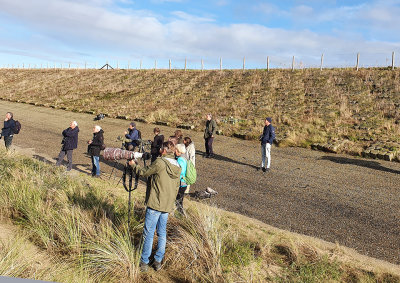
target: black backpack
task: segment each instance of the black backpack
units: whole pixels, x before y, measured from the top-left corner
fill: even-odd
[[[19,134],[19,133],[21,129],[21,124],[17,119],[15,122],[15,125],[13,129],[13,134]]]

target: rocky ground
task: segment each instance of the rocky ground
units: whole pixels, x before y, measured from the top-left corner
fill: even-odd
[[[208,186],[220,192],[217,196],[206,201],[213,205],[249,216],[280,228],[312,236],[353,248],[363,254],[400,264],[400,169],[399,164],[382,160],[372,160],[294,148],[272,148],[272,170],[265,174],[256,170],[260,162],[260,148],[257,142],[219,136],[215,140],[216,159],[203,159],[204,147],[201,133],[185,130],[184,133],[191,136],[196,144],[197,154],[198,181],[191,190],[203,190]],[[71,120],[77,120],[80,128],[79,147],[74,153],[74,169],[87,173],[90,166],[90,159],[85,154],[87,141],[91,136],[93,125],[98,124],[104,128],[107,146],[121,146],[116,140],[117,136],[122,134],[129,122],[123,120],[107,118],[98,122],[93,121],[93,115],[1,101],[0,112],[13,111],[22,125],[22,132],[13,139],[19,147],[31,149],[36,158],[53,162],[61,146],[61,131],[67,128]],[[138,123],[138,128],[142,130],[142,136],[146,139],[151,139],[153,125]],[[113,164],[101,162],[102,172],[111,172]],[[160,125],[163,134],[169,136],[175,129]],[[116,183],[121,172],[117,169]],[[109,174],[103,174],[104,179]]]

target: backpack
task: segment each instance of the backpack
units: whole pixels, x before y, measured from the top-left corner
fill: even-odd
[[[136,129],[138,132],[138,138],[140,141],[141,137],[141,131],[137,129]]]
[[[195,183],[197,178],[197,172],[195,167],[192,161],[190,160],[188,160],[187,163],[186,175],[185,176],[183,179],[187,185],[191,185]]]
[[[15,127],[13,129],[13,134],[19,134],[19,133],[21,129],[21,124],[17,119],[15,122]]]

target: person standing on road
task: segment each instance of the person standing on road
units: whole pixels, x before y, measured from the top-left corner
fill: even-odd
[[[145,202],[147,206],[145,216],[145,220],[143,232],[143,247],[141,256],[141,260],[139,265],[142,272],[146,272],[148,269],[152,252],[153,241],[155,230],[157,230],[158,241],[157,248],[154,256],[153,267],[157,272],[161,267],[161,263],[165,255],[166,241],[166,230],[169,213],[173,210],[177,193],[178,192],[181,169],[174,156],[175,148],[172,142],[165,142],[161,150],[161,156],[148,166],[142,167],[135,162],[135,160],[131,160],[129,164],[135,171],[135,173],[146,178],[150,177],[150,184],[147,189]]]
[[[72,156],[73,150],[77,148],[78,142],[78,136],[79,130],[78,125],[76,121],[72,121],[69,128],[65,129],[62,133],[63,137],[62,143],[62,147],[57,160],[56,165],[56,166],[60,166],[66,154],[68,160],[67,171],[70,171],[72,168]]]
[[[180,167],[181,167],[180,182],[179,190],[176,199],[176,206],[178,211],[181,215],[185,215],[183,208],[183,201],[187,187],[187,185],[184,179],[186,175],[187,167],[187,159],[184,157],[186,152],[186,149],[184,144],[178,144],[174,147],[176,148],[175,153],[177,161]]]
[[[191,161],[195,167],[195,147],[194,143],[191,139],[190,137],[185,137],[184,140],[184,144],[186,148],[185,158],[189,161]],[[186,190],[184,194],[188,194],[190,190],[190,185],[188,185]]]
[[[154,162],[160,155],[160,150],[163,144],[164,140],[164,136],[162,135],[160,135],[160,129],[157,127],[155,127],[153,131],[155,135],[154,138],[154,139],[151,145],[151,162]]]
[[[136,126],[135,122],[131,122],[127,131],[125,131],[125,138],[131,141],[127,142],[125,146],[127,150],[132,151],[134,151],[136,147],[137,146],[139,145],[139,141],[138,141],[140,138],[139,132],[136,128]]]
[[[5,116],[4,122],[4,126],[1,133],[0,138],[4,138],[5,145],[7,152],[11,146],[14,133],[15,123],[15,122],[13,119],[13,115],[11,112],[7,112]]]
[[[268,116],[265,120],[265,125],[263,131],[263,133],[260,138],[261,144],[262,161],[261,166],[262,171],[265,172],[270,170],[271,156],[271,148],[273,141],[275,138],[275,129],[272,125],[271,123],[272,119]]]
[[[207,114],[206,117],[207,118],[206,125],[204,133],[205,145],[206,153],[205,157],[208,158],[214,158],[213,145],[214,136],[216,135],[217,127],[216,121],[212,119],[212,115],[211,114]]]
[[[89,146],[88,148],[88,152],[91,157],[92,161],[92,176],[95,177],[100,177],[100,165],[99,161],[100,153],[104,144],[104,138],[103,134],[104,132],[100,126],[96,125],[93,129],[93,139],[88,141]]]

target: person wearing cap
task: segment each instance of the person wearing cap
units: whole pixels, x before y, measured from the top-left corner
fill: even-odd
[[[260,136],[261,146],[262,159],[261,168],[263,172],[266,172],[270,170],[271,156],[271,148],[273,141],[275,138],[275,129],[272,125],[272,119],[268,116],[265,120],[265,125],[263,130],[263,134]]]
[[[63,137],[62,143],[62,147],[57,160],[56,165],[56,166],[60,166],[66,154],[68,160],[67,171],[70,171],[72,168],[72,156],[73,150],[77,148],[78,142],[78,136],[79,130],[78,125],[76,121],[72,121],[69,128],[65,129],[62,133]]]
[[[125,131],[125,138],[129,140],[125,144],[126,149],[132,151],[134,151],[135,147],[139,145],[139,141],[138,141],[140,137],[139,135],[139,131],[136,128],[136,124],[133,122],[131,122],[127,131]]]

